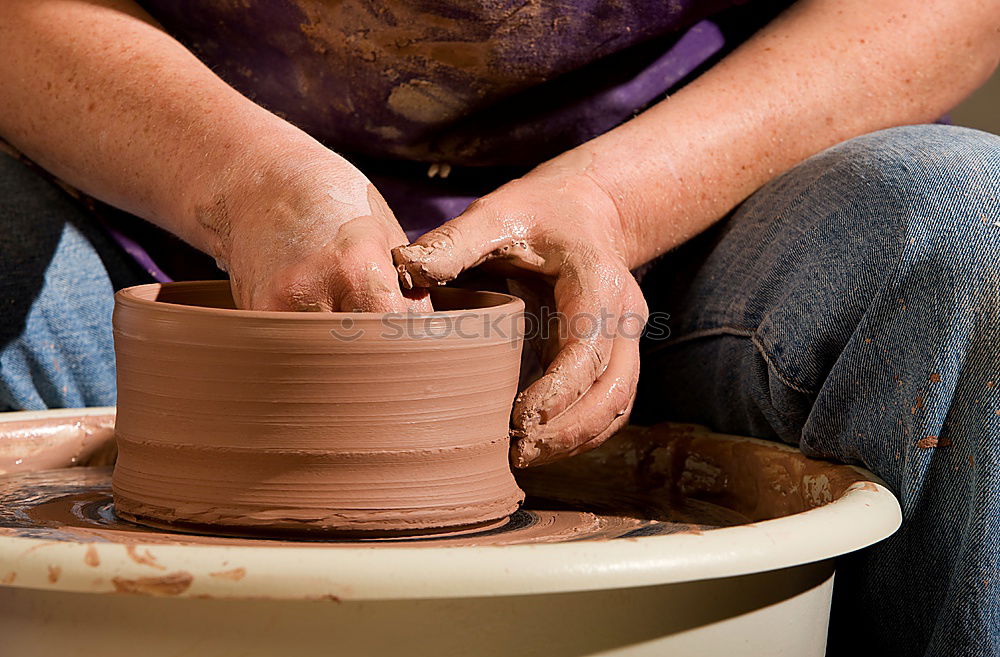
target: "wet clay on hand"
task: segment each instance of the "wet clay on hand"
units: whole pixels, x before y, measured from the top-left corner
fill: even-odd
[[[113,479],[116,514],[139,522],[200,527],[223,533],[321,532],[326,533],[402,533],[480,525],[508,516],[523,498],[508,465],[508,421],[518,379],[523,302],[507,295],[452,289],[435,290],[433,302],[442,312],[415,315],[360,313],[296,313],[235,310],[226,281],[137,286],[117,293],[114,320],[119,395],[116,428],[119,455]]]

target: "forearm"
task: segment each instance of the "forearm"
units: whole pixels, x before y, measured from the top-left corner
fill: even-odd
[[[231,88],[165,32],[133,2],[113,0],[3,0],[0,11],[0,135],[52,173],[89,194],[160,225],[207,252],[220,257],[231,204],[264,176],[294,175],[294,171],[281,173],[282,162],[294,160],[301,166],[312,150],[320,160],[330,153],[298,129],[260,107]]]
[[[1000,4],[995,0],[940,0],[933,2],[847,0],[802,0],[702,77],[633,120],[567,154],[613,198],[626,239],[626,259],[634,267],[683,242],[718,220],[764,183],[818,151],[852,137],[886,127],[932,121],[949,110],[990,75],[1000,54]]]

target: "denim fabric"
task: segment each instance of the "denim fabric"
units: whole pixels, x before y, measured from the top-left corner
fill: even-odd
[[[1000,204],[1000,137],[953,126],[918,126],[886,130],[857,138],[818,154],[760,189],[723,225],[657,262],[643,282],[651,308],[672,315],[670,339],[645,343],[636,418],[651,421],[667,419],[701,422],[721,431],[778,439],[799,445],[806,454],[864,466],[882,477],[901,499],[904,527],[889,540],[841,561],[836,588],[830,655],[982,657],[1000,655]]]
[[[19,161],[0,152],[0,356],[0,410],[36,410],[48,408],[110,405],[115,403],[115,375],[111,328],[114,288],[147,280],[124,255],[101,231],[90,215],[62,190]]]

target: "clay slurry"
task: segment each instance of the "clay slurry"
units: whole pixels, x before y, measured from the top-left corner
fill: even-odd
[[[387,328],[384,315],[361,313],[301,313],[234,310],[225,281],[131,287],[117,294],[114,319],[119,395],[116,436],[120,453],[112,482],[117,514],[139,522],[192,524],[225,532],[419,532],[442,527],[472,527],[507,517],[524,498],[509,470],[507,435],[510,409],[518,381],[523,302],[507,295],[451,289],[434,290],[434,306],[442,312],[399,317],[406,330]],[[472,317],[459,331],[448,330],[459,316]],[[350,319],[351,335],[343,335],[344,319]]]
[[[586,510],[573,503],[562,503],[541,497],[529,498],[525,506],[509,517],[476,529],[431,531],[425,534],[380,536],[302,535],[289,536],[276,533],[272,536],[248,537],[235,532],[230,536],[197,532],[195,527],[152,527],[138,525],[117,517],[112,504],[109,467],[82,467],[21,474],[0,478],[0,536],[14,536],[72,543],[109,543],[128,547],[158,545],[206,545],[236,547],[349,547],[361,544],[372,547],[496,546],[609,540],[707,531],[717,527],[749,522],[746,518],[719,508],[709,509],[702,505],[679,508],[670,507],[651,499],[645,501],[642,512],[630,501],[601,497],[588,499],[592,510]],[[95,567],[101,565],[95,551],[90,551],[87,564]],[[547,489],[541,485],[533,494],[546,495]],[[130,558],[142,560],[144,552]],[[594,491],[602,496],[606,491]]]

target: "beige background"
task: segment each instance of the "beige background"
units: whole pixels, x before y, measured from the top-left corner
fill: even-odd
[[[998,134],[1000,134],[1000,70],[998,70],[986,84],[974,93],[951,114],[954,124],[972,127]]]

